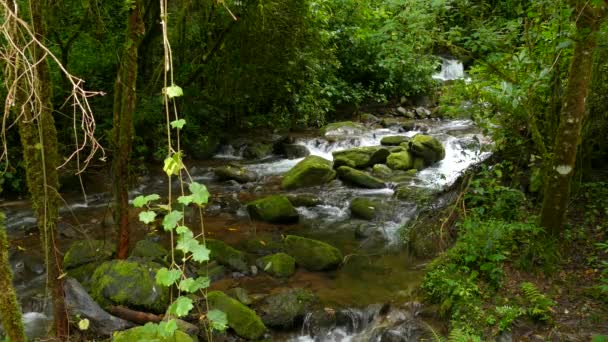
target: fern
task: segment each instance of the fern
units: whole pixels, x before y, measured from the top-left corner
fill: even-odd
[[[529,282],[525,282],[521,284],[521,286],[525,300],[531,304],[527,311],[528,314],[531,318],[542,321],[548,321],[551,317],[552,307],[556,304],[552,300],[548,298],[538,290],[538,288],[533,284]]]
[[[480,337],[473,335],[472,335],[465,331],[461,329],[457,328],[453,329],[452,329],[448,337],[448,342],[480,342],[482,341]]]

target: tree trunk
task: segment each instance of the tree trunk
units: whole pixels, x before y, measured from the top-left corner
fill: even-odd
[[[21,309],[14,290],[12,282],[12,273],[9,262],[8,253],[8,242],[4,225],[4,214],[0,212],[0,289],[3,289],[0,292],[0,321],[10,341],[17,342],[26,342],[22,320]]]
[[[585,106],[592,74],[593,56],[596,45],[597,32],[605,10],[598,8],[594,8],[584,1],[580,1],[574,14],[579,14],[576,24],[578,37],[575,46],[569,72],[568,83],[561,112],[560,122],[556,135],[552,163],[545,180],[544,200],[541,212],[540,223],[553,238],[558,238],[562,227],[569,200],[571,182],[576,163],[577,150],[581,137],[581,129],[586,113]]]
[[[130,158],[132,147],[133,125],[133,116],[136,105],[136,92],[138,61],[138,49],[144,36],[143,7],[143,0],[136,0],[129,13],[126,38],[115,86],[113,117],[113,145],[114,149],[113,166],[114,208],[114,214],[118,232],[118,239],[117,258],[122,259],[128,258],[130,233],[129,224],[129,206],[128,201]]]

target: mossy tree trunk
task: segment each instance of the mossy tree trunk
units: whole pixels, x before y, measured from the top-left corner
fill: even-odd
[[[115,220],[118,232],[118,242],[117,255],[120,260],[128,257],[130,233],[129,224],[129,207],[128,200],[130,159],[132,147],[133,129],[133,117],[136,106],[136,91],[138,64],[138,49],[144,36],[144,17],[143,0],[134,0],[129,12],[126,37],[114,90],[113,127],[113,146],[114,150],[113,165],[114,211]]]
[[[17,342],[26,342],[21,315],[21,310],[12,283],[12,273],[9,262],[8,253],[8,242],[4,225],[4,214],[0,212],[0,288],[3,291],[0,291],[0,320],[10,341]]]
[[[575,18],[578,36],[576,42],[568,76],[568,82],[560,117],[560,123],[556,133],[555,144],[553,150],[553,158],[545,181],[544,198],[541,213],[540,223],[553,238],[558,238],[564,220],[570,194],[570,188],[573,175],[576,164],[577,150],[581,137],[581,130],[586,114],[586,101],[592,76],[593,66],[593,57],[595,50],[598,30],[606,12],[605,7],[608,3],[606,0],[604,6],[594,7],[587,1],[576,0]]]

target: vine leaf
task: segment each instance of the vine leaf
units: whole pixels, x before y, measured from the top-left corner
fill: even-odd
[[[192,253],[192,258],[193,260],[201,263],[204,262],[209,261],[210,257],[210,251],[206,246],[199,244],[191,251]]]
[[[172,230],[177,226],[179,222],[183,217],[183,212],[174,210],[168,214],[163,218],[163,229],[166,231],[170,231]]]
[[[135,208],[140,208],[149,204],[149,202],[154,201],[160,199],[160,196],[157,194],[152,194],[150,195],[142,195],[138,196],[133,200],[133,204]]]
[[[182,296],[180,296],[173,302],[169,308],[169,313],[178,316],[178,317],[182,317],[188,314],[193,308],[193,302],[190,298]]]
[[[182,162],[181,154],[179,151],[178,153],[174,153],[172,156],[168,157],[164,160],[164,165],[163,170],[168,176],[177,175],[179,172],[184,166]]]
[[[195,279],[193,278],[189,278],[181,280],[179,285],[179,289],[185,292],[193,293],[201,289],[207,288],[210,284],[210,281],[208,277],[200,277]]]
[[[214,310],[210,310],[207,314],[207,317],[210,323],[211,327],[215,330],[222,331],[226,330],[228,322],[227,317],[227,315],[223,312],[219,310],[215,309],[212,309]]]
[[[145,224],[149,224],[154,221],[156,217],[156,213],[153,211],[143,211],[139,213],[139,220]]]
[[[189,196],[181,196],[177,199],[179,203],[184,205],[187,206],[193,201],[193,196],[191,195],[187,195]]]
[[[186,122],[184,119],[180,119],[178,120],[172,121],[170,124],[172,128],[182,129]]]
[[[210,195],[205,185],[201,184],[197,182],[193,182],[189,185],[189,189],[192,194],[192,202],[193,202],[198,205],[203,205],[208,203],[208,200]]]
[[[173,337],[178,327],[176,320],[172,319],[171,320],[164,322],[159,323],[158,330],[160,336],[166,338],[168,338]]]
[[[165,92],[169,98],[172,98],[179,97],[183,96],[183,89],[180,87],[176,85],[173,85],[165,88]]]
[[[172,285],[180,278],[182,274],[180,270],[176,269],[172,269],[170,270],[164,267],[160,269],[159,269],[156,274],[156,282],[161,285],[168,287]]]

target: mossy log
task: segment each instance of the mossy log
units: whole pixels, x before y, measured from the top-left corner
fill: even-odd
[[[3,289],[0,292],[0,320],[10,341],[17,342],[22,342],[26,341],[21,315],[21,311],[12,283],[12,273],[9,262],[8,255],[8,242],[4,225],[4,214],[0,212],[0,289]]]

